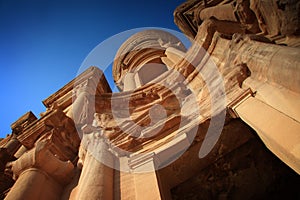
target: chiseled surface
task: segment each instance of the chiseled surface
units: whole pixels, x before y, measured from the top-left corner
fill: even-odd
[[[290,198],[300,194],[293,187],[300,184],[298,173],[300,168],[299,145],[299,105],[297,101],[300,91],[299,36],[299,2],[288,0],[271,1],[253,0],[206,0],[196,1],[192,0],[182,4],[174,12],[174,21],[182,31],[193,40],[192,46],[187,50],[175,36],[163,31],[153,30],[138,33],[129,38],[119,49],[113,68],[113,77],[121,93],[112,93],[102,71],[95,67],[91,67],[42,102],[47,109],[38,120],[32,113],[28,113],[12,124],[12,134],[0,142],[0,188],[1,198],[12,199],[155,199],[232,198],[257,198],[274,197],[280,192],[288,192]],[[206,135],[211,119],[219,116],[226,109],[225,123],[220,138],[204,158],[199,159],[199,150],[205,142]],[[183,153],[172,163],[159,169],[166,161]],[[212,94],[220,92],[220,87],[224,88],[216,100]],[[288,189],[279,180],[284,180],[290,183]],[[278,187],[278,191],[274,191],[273,186]]]

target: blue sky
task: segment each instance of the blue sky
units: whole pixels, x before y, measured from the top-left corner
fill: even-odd
[[[53,0],[0,0],[0,65],[1,69],[0,78],[1,103],[0,104],[0,137],[4,137],[11,132],[10,125],[12,123],[25,113],[31,110],[38,118],[40,113],[45,110],[42,101],[67,83],[75,77],[82,63],[91,50],[103,41],[112,36],[119,33],[130,29],[144,27],[157,27],[166,28],[179,31],[173,20],[173,12],[176,7],[186,0],[158,0],[136,1],[138,0],[113,1]],[[107,79],[112,80],[110,72],[108,70],[106,74]]]

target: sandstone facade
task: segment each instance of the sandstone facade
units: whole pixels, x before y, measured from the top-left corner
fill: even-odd
[[[300,183],[300,75],[299,2],[291,0],[201,0],[196,1],[192,0],[178,6],[174,13],[174,20],[183,33],[192,41],[192,45],[187,49],[176,36],[161,30],[149,30],[133,35],[119,48],[113,66],[113,78],[121,92],[113,94],[102,71],[92,66],[48,98],[43,101],[46,110],[38,120],[30,111],[11,125],[12,134],[0,141],[0,193],[2,199],[123,199],[236,199],[293,198],[299,197],[298,187]]]

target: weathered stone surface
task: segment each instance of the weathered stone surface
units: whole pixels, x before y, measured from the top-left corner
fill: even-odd
[[[293,198],[300,194],[296,188],[300,183],[299,177],[296,173],[300,172],[300,147],[299,129],[300,125],[299,100],[300,93],[299,28],[299,2],[291,0],[272,0],[268,1],[256,0],[202,0],[183,3],[174,11],[174,20],[179,27],[192,41],[192,45],[187,51],[178,38],[169,33],[158,30],[150,30],[138,33],[132,36],[120,47],[113,65],[113,77],[121,92],[113,94],[102,72],[96,67],[91,67],[48,98],[43,101],[46,109],[39,120],[29,112],[11,125],[13,133],[6,138],[0,141],[0,188],[1,198],[12,199],[39,199],[41,194],[46,199],[210,199],[270,198],[287,192]],[[282,182],[289,182],[288,188]],[[210,136],[210,129],[214,130]]]
[[[51,148],[52,142],[50,138],[45,138],[38,141],[35,147],[21,156],[19,159],[11,163],[11,169],[14,175],[14,179],[16,179],[16,183],[13,186],[10,191],[7,195],[5,199],[39,199],[42,195],[44,199],[59,199],[62,191],[62,186],[69,182],[72,176],[73,164],[69,161],[64,161],[55,154],[55,155],[51,152]]]
[[[197,34],[199,25],[212,18],[222,22],[223,26],[220,30],[227,28],[226,23],[230,20],[235,26],[239,25],[246,33],[260,33],[260,35],[264,35],[277,43],[284,44],[290,46],[299,47],[299,29],[300,27],[299,2],[292,0],[272,0],[268,1],[258,0],[231,0],[227,1],[223,0],[202,0],[200,1],[188,1],[177,8],[174,13],[175,22],[182,31],[189,37],[194,38]]]
[[[29,112],[28,112],[21,117],[15,122],[12,125],[11,123],[11,128],[13,133],[18,134],[33,122],[37,120],[37,118],[31,111]]]

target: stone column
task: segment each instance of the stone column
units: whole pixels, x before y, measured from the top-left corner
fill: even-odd
[[[123,91],[127,91],[136,89],[135,77],[135,73],[132,73],[128,72],[124,77],[124,87]]]
[[[93,120],[94,108],[95,104],[94,103],[94,98],[96,91],[96,85],[92,79],[88,79],[82,83],[74,88],[73,103],[71,107],[66,114],[69,117],[74,121],[76,125],[91,124],[92,120]]]
[[[269,149],[283,161],[298,173],[300,173],[300,117],[299,107],[300,87],[300,67],[299,49],[254,41],[247,37],[243,37],[236,35],[231,43],[232,51],[236,54],[232,62],[239,64],[243,64],[248,67],[252,75],[243,82],[242,86],[244,89],[249,88],[255,93],[245,98],[241,98],[236,101],[233,109],[238,117],[239,117],[254,129]]]
[[[3,148],[6,148],[9,154],[14,155],[17,151],[21,145],[17,138],[17,135],[16,134],[12,134],[11,138],[10,139],[7,144],[4,145]]]
[[[36,147],[22,155],[18,160],[12,163],[12,170],[15,177],[17,179],[16,182],[8,194],[5,199],[8,200],[18,200],[31,199],[29,200],[40,199],[49,200],[60,199],[61,192],[64,184],[70,179],[73,168],[73,164],[69,161],[63,161],[59,160],[57,156],[53,155],[49,150],[50,140],[42,140],[37,143]]]
[[[81,174],[78,185],[76,189],[76,199],[83,200],[87,199],[92,200],[113,200],[113,179],[114,171],[112,167],[114,162],[113,154],[108,150],[108,146],[102,137],[97,137],[101,134],[98,132],[94,132],[92,133],[84,135],[82,140],[81,147],[80,159],[83,165]]]
[[[142,82],[139,76],[138,71],[136,74],[135,72],[134,81],[135,79],[136,88],[138,88],[142,86]]]
[[[300,58],[299,56],[300,52],[300,48],[295,48],[277,45],[251,40],[249,37],[236,35],[231,43],[232,48],[232,52],[236,53],[236,58],[232,61],[239,64],[241,63],[245,63],[249,69],[251,73],[251,78],[258,81],[263,82],[267,82],[271,84],[276,84],[287,89],[300,94]]]
[[[24,171],[23,171],[21,175],[5,199],[9,200],[34,199],[59,199],[59,195],[61,192],[61,187],[46,173],[44,171],[37,168],[30,168]]]
[[[174,65],[178,63],[178,62],[184,58],[185,54],[186,53],[182,51],[173,47],[168,47],[167,49],[166,47],[165,53],[166,57],[162,57],[161,59],[164,64],[170,69],[170,68],[174,69]]]
[[[18,158],[22,156],[27,150],[28,152],[28,150],[23,144],[14,155],[17,159]]]

